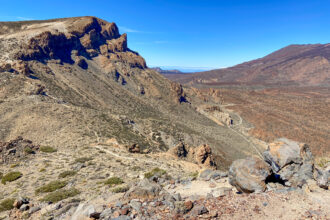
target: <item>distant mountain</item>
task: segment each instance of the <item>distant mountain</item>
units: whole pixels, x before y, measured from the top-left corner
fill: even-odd
[[[173,70],[166,70],[162,69],[159,67],[155,67],[150,69],[157,71],[158,73],[165,74],[181,74],[184,73],[180,71],[175,69]]]
[[[181,83],[195,85],[238,85],[236,84],[245,85],[290,85],[305,86],[326,85],[330,85],[330,44],[308,44],[306,45],[291,45],[270,54],[262,58],[247,62],[228,68],[208,71],[191,74],[184,74],[168,75],[167,77],[172,80],[177,81]]]

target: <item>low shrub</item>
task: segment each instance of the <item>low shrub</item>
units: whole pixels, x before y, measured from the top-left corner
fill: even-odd
[[[64,178],[76,175],[78,173],[75,171],[65,171],[61,173],[60,173],[58,177],[60,178]]]
[[[144,174],[144,177],[148,179],[152,177],[157,175],[158,176],[162,176],[166,174],[166,171],[157,167],[158,168],[155,168],[151,171]]]
[[[35,190],[37,191],[34,191],[38,194],[39,193],[43,193],[52,192],[62,188],[66,186],[67,184],[68,183],[64,181],[60,181],[56,180],[58,181],[53,181]]]
[[[20,172],[12,172],[8,173],[6,175],[2,176],[1,181],[2,184],[6,184],[8,182],[12,182],[22,177],[24,175]]]
[[[105,185],[109,185],[111,187],[117,185],[119,185],[125,182],[120,178],[116,177],[112,177],[110,178],[104,182]]]
[[[49,146],[42,146],[41,148],[40,146],[40,151],[46,153],[52,153],[57,152],[57,149],[54,148]]]
[[[121,187],[117,187],[111,190],[112,192],[117,193],[123,193],[128,191],[129,189],[129,187],[127,186],[123,186]]]
[[[93,158],[91,157],[80,157],[82,158],[77,158],[75,161],[75,163],[83,163],[93,160]]]
[[[0,212],[1,212],[13,209],[14,207],[13,205],[15,201],[15,199],[11,198],[7,198],[9,199],[5,199],[0,202]]]
[[[43,198],[42,197],[41,201],[55,203],[68,198],[73,197],[79,194],[80,193],[78,189],[72,188],[73,189],[64,190],[60,190],[50,193]]]
[[[29,147],[25,147],[24,150],[25,153],[28,154],[34,154],[34,151]]]

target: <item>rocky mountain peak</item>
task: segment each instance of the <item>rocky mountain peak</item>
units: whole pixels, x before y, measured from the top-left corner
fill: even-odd
[[[15,22],[0,22],[0,47],[4,53],[0,56],[0,60],[3,65],[17,61],[38,61],[45,62],[49,60],[55,59],[61,62],[73,64],[77,59],[73,56],[80,56],[89,59],[102,55],[113,61],[126,63],[133,67],[146,68],[145,60],[137,53],[130,50],[127,46],[127,34],[121,35],[117,26],[115,23],[111,23],[95,17],[78,17],[76,18],[71,18],[41,21]]]

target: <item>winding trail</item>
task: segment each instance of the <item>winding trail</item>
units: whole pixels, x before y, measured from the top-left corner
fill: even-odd
[[[241,126],[242,126],[243,120],[241,116],[239,114],[235,113],[234,113],[239,119],[239,120],[238,124],[234,125],[229,125],[228,128],[237,134],[250,144],[256,152],[260,158],[261,159],[263,159],[263,157],[261,153],[255,145],[244,135],[240,132],[234,129],[234,127]],[[221,105],[221,107],[225,107],[237,105],[235,104],[227,104],[225,105]]]

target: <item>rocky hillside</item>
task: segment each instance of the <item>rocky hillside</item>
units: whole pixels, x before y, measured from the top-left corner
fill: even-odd
[[[211,90],[207,97],[195,89],[185,89],[182,85],[169,81],[156,71],[149,69],[141,56],[127,47],[127,34],[121,35],[116,25],[94,17],[79,17],[44,21],[0,22],[0,134],[0,219],[68,219],[73,220],[98,219],[263,219],[271,217],[278,218],[290,216],[294,219],[311,218],[326,219],[329,215],[329,165],[327,160],[315,164],[308,146],[284,139],[269,145],[248,135],[249,124],[236,113],[225,108],[217,90]]]
[[[201,112],[202,100],[195,98],[194,93],[187,93],[180,84],[171,82],[155,71],[147,68],[145,60],[137,53],[127,48],[127,34],[121,35],[116,25],[94,17],[80,17],[42,21],[10,22],[0,22],[0,47],[2,52],[0,56],[0,115],[0,140],[5,141],[12,140],[19,136],[29,139],[38,144],[55,147],[82,147],[93,143],[115,138],[119,143],[129,145],[137,144],[144,151],[165,151],[181,142],[195,147],[204,144],[209,144],[216,154],[218,167],[227,167],[233,159],[239,158],[247,154],[256,153],[249,142],[231,129]],[[261,145],[256,146],[262,150]]]
[[[233,67],[186,75],[167,75],[168,78],[181,83],[196,85],[218,86],[235,85],[242,85],[255,86],[259,85],[266,86],[307,86],[330,85],[330,44],[309,44],[307,45],[291,45],[274,52],[262,58],[237,65]]]

